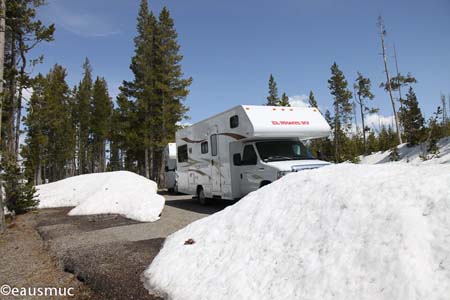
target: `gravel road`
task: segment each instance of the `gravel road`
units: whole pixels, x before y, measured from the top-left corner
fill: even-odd
[[[166,204],[160,220],[152,223],[141,223],[115,215],[80,216],[74,217],[66,216],[70,208],[50,209],[40,210],[36,216],[37,230],[52,253],[59,258],[66,271],[74,274],[79,280],[84,282],[98,295],[99,299],[158,299],[147,292],[140,279],[141,274],[159,252],[165,238],[172,233],[199,219],[221,210],[234,202],[217,200],[208,206],[202,206],[190,196],[174,196],[166,195]]]

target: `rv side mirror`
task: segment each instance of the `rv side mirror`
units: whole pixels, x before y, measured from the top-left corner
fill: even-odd
[[[233,155],[233,164],[236,166],[240,166],[242,161],[241,158],[241,157],[240,153],[237,153]]]
[[[168,166],[165,166],[165,172],[169,172],[170,171]]]

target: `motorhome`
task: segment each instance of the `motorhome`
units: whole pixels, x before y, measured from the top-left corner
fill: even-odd
[[[165,188],[170,192],[177,192],[176,187],[177,189],[176,180],[177,155],[176,150],[177,150],[176,146],[176,143],[169,143],[165,148],[163,154],[164,165],[165,169],[164,184]]]
[[[242,197],[251,192],[280,178],[288,173],[321,167],[330,164],[314,157],[302,141],[317,138],[327,137],[330,133],[330,127],[318,109],[309,107],[285,107],[240,105],[185,128],[179,130],[176,134],[177,160],[176,165],[176,189],[182,193],[197,195],[199,201],[204,205],[209,199],[216,198],[235,200]]]

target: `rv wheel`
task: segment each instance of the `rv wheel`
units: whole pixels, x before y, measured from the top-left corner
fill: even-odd
[[[198,200],[201,205],[205,205],[209,203],[208,202],[205,196],[203,188],[200,186],[199,188],[198,186],[197,192],[197,196]]]
[[[260,188],[267,185],[271,183],[270,181],[262,181],[260,185]]]

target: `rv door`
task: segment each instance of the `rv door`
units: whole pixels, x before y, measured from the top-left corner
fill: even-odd
[[[259,188],[260,184],[263,179],[257,170],[258,166],[258,161],[256,152],[253,144],[246,144],[243,150],[242,158],[240,166],[241,174],[241,193],[244,195],[256,190]]]
[[[219,136],[217,133],[217,125],[215,132],[210,136],[211,152],[210,172],[211,176],[210,181],[213,195],[222,195],[221,180],[221,176],[222,176],[221,172],[220,163],[220,151],[218,146],[219,144]]]

